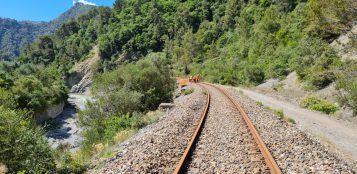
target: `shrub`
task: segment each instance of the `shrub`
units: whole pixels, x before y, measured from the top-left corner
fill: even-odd
[[[285,117],[283,110],[276,110],[275,112],[279,119],[284,119]]]
[[[248,67],[245,69],[245,73],[247,77],[249,82],[253,84],[259,84],[263,82],[265,78],[265,76],[264,72],[261,68],[256,66],[251,66],[253,67]]]
[[[189,88],[184,91],[184,95],[188,95],[194,92],[194,89],[193,88]]]
[[[288,117],[287,120],[289,123],[296,124],[296,121],[292,118]]]
[[[316,0],[310,0],[308,6],[307,13],[311,20],[309,25],[308,30],[323,37],[330,37],[339,34],[348,28],[349,28],[349,22],[355,18],[354,15],[357,13],[353,10],[355,6],[353,0],[326,0],[322,1]]]
[[[43,90],[44,90],[43,84],[36,78],[32,76],[28,76],[30,77],[22,77],[15,81],[15,83],[12,89],[13,92],[17,101],[17,102],[21,108],[26,108],[31,109],[36,111],[40,111],[44,109],[47,105],[46,98]]]
[[[79,174],[84,172],[86,167],[83,163],[82,159],[81,159],[74,154],[73,154],[68,150],[69,146],[69,144],[65,144],[67,145],[60,145],[56,150],[55,154],[56,158],[56,162],[58,170],[58,173],[64,173]]]
[[[337,77],[336,87],[340,92],[340,97],[339,95],[340,103],[342,104],[351,106],[354,112],[354,115],[357,115],[357,73],[356,75],[357,69],[357,64],[355,63],[351,65],[347,64],[345,65],[347,66],[340,68],[343,70],[342,71],[338,73],[338,79]]]
[[[337,110],[337,106],[334,104],[324,100],[318,98],[313,96],[311,96],[304,99],[300,102],[301,107],[306,108],[313,110],[320,111],[327,114],[332,114],[336,112]]]
[[[171,71],[168,67],[165,59],[164,54],[151,54],[145,59],[137,62],[121,65],[115,70],[98,75],[94,80],[93,91],[95,100],[87,103],[86,110],[80,112],[79,115],[80,122],[86,129],[84,133],[85,140],[82,149],[82,153],[86,156],[93,154],[93,145],[101,143],[110,144],[114,141],[116,135],[120,132],[131,130],[136,130],[156,120],[156,114],[145,115],[144,113],[150,110],[156,109],[161,102],[171,102],[175,83],[172,77]]]
[[[105,127],[105,131],[104,135],[106,140],[112,140],[112,139],[116,134],[118,132],[128,129],[136,129],[141,127],[142,125],[143,127],[143,116],[139,114],[135,114],[132,116],[131,116],[128,114],[121,116],[113,116],[105,120],[105,124],[104,122]]]
[[[28,117],[26,112],[22,111],[17,111],[5,108],[1,106],[0,107],[0,163],[5,164],[9,170],[10,173],[15,173],[19,171],[26,171],[26,173],[52,173],[56,172],[56,167],[54,157],[48,143],[44,138],[42,130],[37,127],[32,123]]]
[[[173,95],[172,93],[175,87],[175,82],[173,78],[164,54],[150,54],[146,59],[138,61],[139,62],[124,65],[120,65],[117,69],[97,76],[94,82],[93,91],[97,95],[104,94],[109,95],[118,91],[123,90],[130,92],[131,91],[137,93],[142,94],[142,97],[140,97],[140,110],[156,109],[159,104],[164,101],[168,102],[172,101]],[[116,99],[120,101],[120,98]],[[107,103],[111,101],[105,102]]]
[[[16,104],[14,96],[11,92],[5,89],[1,88],[0,89],[0,106],[3,106],[5,108],[16,108],[17,105]]]
[[[262,102],[261,101],[257,101],[256,104],[260,106],[264,106]]]

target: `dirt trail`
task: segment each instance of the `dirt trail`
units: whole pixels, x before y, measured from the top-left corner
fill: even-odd
[[[341,120],[336,119],[324,114],[304,109],[292,104],[285,101],[281,101],[271,97],[249,90],[241,88],[234,88],[234,89],[242,91],[245,95],[256,101],[262,102],[264,106],[267,106],[273,109],[279,110],[283,110],[285,115],[292,118],[296,120],[298,127],[302,130],[316,137],[323,143],[330,147],[331,149],[340,154],[342,153],[342,157],[348,159],[353,160],[357,163],[357,125],[353,125]]]

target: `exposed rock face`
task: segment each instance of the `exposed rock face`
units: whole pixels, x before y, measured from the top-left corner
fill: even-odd
[[[71,89],[70,92],[73,93],[85,93],[91,85],[92,84],[92,80],[93,72],[96,71],[96,66],[99,61],[100,61],[98,48],[96,45],[91,52],[86,60],[75,65],[71,73],[65,77],[65,79],[67,86]]]
[[[89,90],[90,85],[91,87],[92,82],[93,81],[89,79],[91,78],[87,76],[89,75],[85,75],[80,81],[79,83],[73,86],[72,87],[70,91],[72,93],[84,93]]]
[[[57,117],[57,116],[63,112],[63,110],[65,103],[63,102],[60,103],[55,105],[53,105],[49,107],[44,111],[41,113],[36,114],[36,116],[35,117],[37,122],[40,123],[48,119]]]
[[[77,72],[73,72],[69,74],[65,77],[66,84],[67,86],[72,87],[79,83],[82,80],[83,76],[83,75]]]
[[[279,83],[279,79],[268,79],[267,81],[257,86],[257,87],[266,88],[276,88],[276,87]]]
[[[357,24],[355,24],[349,32],[338,37],[338,39],[337,39],[330,44],[335,50],[338,54],[338,55],[342,57],[343,60],[348,59],[357,60],[357,51],[356,47],[357,43]]]

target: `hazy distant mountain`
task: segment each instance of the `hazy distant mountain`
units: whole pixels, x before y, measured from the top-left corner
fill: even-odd
[[[61,15],[57,18],[49,22],[43,22],[21,21],[17,21],[13,19],[0,18],[0,60],[11,60],[15,58],[20,54],[20,50],[25,46],[32,42],[40,35],[47,34],[51,34],[62,24],[68,21],[72,18],[77,17],[96,7],[95,6],[82,4],[83,3],[76,3],[73,7]]]

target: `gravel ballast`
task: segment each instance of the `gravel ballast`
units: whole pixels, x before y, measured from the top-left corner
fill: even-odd
[[[222,93],[213,87],[207,86],[205,87],[210,91],[211,99],[210,108],[204,125],[202,131],[192,155],[190,164],[188,166],[187,173],[235,173],[239,171],[242,173],[247,173],[251,172],[258,173],[269,173],[267,166],[265,164],[263,157],[259,152],[258,147],[251,135],[243,118],[228,98]]]

